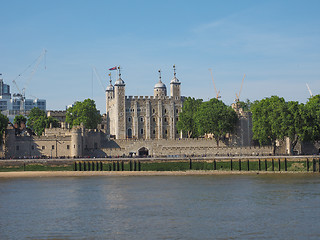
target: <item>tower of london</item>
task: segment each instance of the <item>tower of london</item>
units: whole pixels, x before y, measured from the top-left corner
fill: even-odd
[[[174,75],[170,83],[170,96],[167,96],[167,87],[162,81],[161,76],[161,72],[159,69],[159,81],[155,84],[153,96],[125,96],[125,82],[121,77],[120,68],[119,71],[119,77],[113,85],[110,78],[110,83],[106,90],[106,106],[107,128],[107,133],[111,138],[120,139],[174,139],[179,138],[180,133],[176,130],[176,124],[179,114],[181,111],[184,97],[181,97],[181,82],[177,79],[175,67],[173,65]]]

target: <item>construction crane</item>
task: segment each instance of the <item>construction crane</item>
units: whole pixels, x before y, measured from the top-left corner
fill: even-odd
[[[306,82],[306,85],[310,95],[310,97],[313,97],[313,95],[310,88],[309,87],[309,86]]]
[[[245,73],[242,80],[241,87],[238,95],[236,92],[236,97],[235,101],[236,103],[240,101],[240,97],[243,86],[244,80],[246,76]]]
[[[23,96],[25,93],[25,91],[29,84],[32,78],[37,70],[39,66],[42,61],[43,57],[45,60],[46,58],[45,59],[47,51],[48,50],[44,49],[43,50],[39,57],[36,59],[34,68],[33,69],[29,77],[26,81],[25,83],[25,87],[22,90]],[[46,60],[45,62],[45,70],[46,68]]]
[[[217,91],[214,81],[212,70],[210,67],[209,70],[210,71],[213,83],[215,92],[216,94],[216,99],[218,99],[222,97],[219,95],[220,93],[220,91]]]
[[[20,110],[24,110],[25,92],[26,89],[36,71],[38,67],[42,61],[43,57],[45,60],[47,50],[45,49],[43,49],[43,50],[36,60],[35,60],[23,71],[13,80],[12,81],[18,91],[18,93],[14,93],[12,97],[16,97],[20,99]],[[25,84],[24,89],[23,87],[21,91],[20,89],[16,81],[16,80],[24,74],[30,67],[34,66],[33,70],[32,70],[30,75],[25,82]],[[46,60],[45,62],[45,70],[46,68]]]
[[[95,74],[97,78],[98,79],[103,91],[104,93],[106,88],[102,82],[102,80],[100,76],[97,71],[96,67],[93,67],[93,71]]]

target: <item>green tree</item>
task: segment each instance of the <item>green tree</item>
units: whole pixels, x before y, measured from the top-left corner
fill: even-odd
[[[30,112],[28,116],[27,125],[29,127],[38,135],[41,135],[44,131],[45,128],[49,128],[50,126],[51,123],[52,125],[52,127],[59,127],[59,121],[56,119],[52,117],[47,117],[45,111],[38,109],[40,108],[34,107]]]
[[[16,115],[14,119],[13,123],[18,125],[20,128],[21,124],[21,123],[25,123],[26,125],[27,121],[27,118],[25,116],[21,115]]]
[[[285,115],[284,120],[285,131],[285,135],[290,138],[292,144],[291,148],[293,149],[299,140],[303,140],[306,139],[306,135],[304,131],[303,123],[304,113],[305,109],[303,104],[300,104],[296,101],[290,101],[286,103],[286,104],[284,112]]]
[[[0,113],[0,136],[2,140],[2,136],[6,129],[8,125],[9,121],[8,117]],[[2,142],[1,140],[0,142]]]
[[[80,125],[82,122],[86,128],[91,129],[95,129],[102,119],[100,114],[96,107],[94,100],[88,99],[87,99],[82,102],[76,102],[73,107],[68,108],[66,115],[66,122],[70,124],[70,127]]]
[[[303,134],[304,138],[303,140],[315,141],[319,141],[320,139],[320,95],[316,95],[316,96],[311,97],[305,105],[304,109],[303,120]]]
[[[203,102],[199,108],[196,114],[196,123],[199,135],[203,135],[206,133],[212,133],[218,144],[220,140],[221,140],[225,137],[227,133],[232,133],[235,131],[238,118],[236,113],[231,107],[226,105],[221,101],[214,98],[206,102]]]
[[[263,99],[259,101],[255,101],[253,105],[251,106],[252,110],[253,130],[253,139],[258,140],[260,145],[265,145],[272,144],[274,149],[275,154],[276,140],[278,139],[282,139],[286,136],[287,132],[287,123],[286,119],[287,109],[286,103],[284,99],[277,96],[271,96],[273,97]]]
[[[184,101],[181,113],[179,115],[179,119],[177,123],[177,127],[178,131],[182,131],[184,133],[182,134],[187,134],[187,137],[190,138],[198,137],[198,134],[195,119],[196,112],[197,112],[202,102],[202,99],[197,99],[189,97]]]

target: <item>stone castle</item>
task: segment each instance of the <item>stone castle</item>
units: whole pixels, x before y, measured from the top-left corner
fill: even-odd
[[[271,147],[253,147],[252,140],[252,125],[251,114],[242,111],[237,104],[233,106],[239,117],[239,123],[237,129],[237,134],[229,137],[228,143],[222,143],[218,146],[214,139],[186,139],[177,131],[176,126],[183,104],[184,99],[181,95],[181,83],[176,76],[176,70],[174,65],[173,72],[173,77],[170,83],[170,96],[167,96],[167,89],[161,78],[161,74],[159,70],[159,80],[154,87],[154,95],[149,97],[125,96],[125,83],[122,79],[119,68],[119,79],[112,85],[111,79],[106,91],[106,114],[101,124],[95,130],[85,129],[82,125],[71,129],[65,123],[65,111],[47,111],[48,115],[58,118],[61,122],[61,128],[47,128],[42,136],[33,136],[22,128],[12,126],[8,128],[0,156],[7,158],[37,157],[41,156],[57,158],[62,157],[98,157],[131,155],[138,156],[174,156],[195,155],[199,156],[240,155],[269,155],[273,153]]]
[[[170,96],[167,96],[167,90],[166,86],[161,79],[161,72],[159,69],[159,82],[154,85],[154,95],[149,97],[125,96],[125,83],[121,77],[120,68],[119,71],[119,78],[113,86],[110,78],[110,84],[106,90],[106,115],[108,135],[116,139],[174,139],[179,138],[179,133],[176,128],[176,123],[178,120],[179,112],[181,112],[184,97],[181,97],[181,84],[176,76],[175,65],[174,67],[174,76],[170,83]]]

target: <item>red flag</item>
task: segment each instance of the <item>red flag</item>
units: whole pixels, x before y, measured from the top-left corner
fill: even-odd
[[[110,71],[113,70],[117,70],[117,69],[116,65],[115,67],[113,67],[109,69]]]

